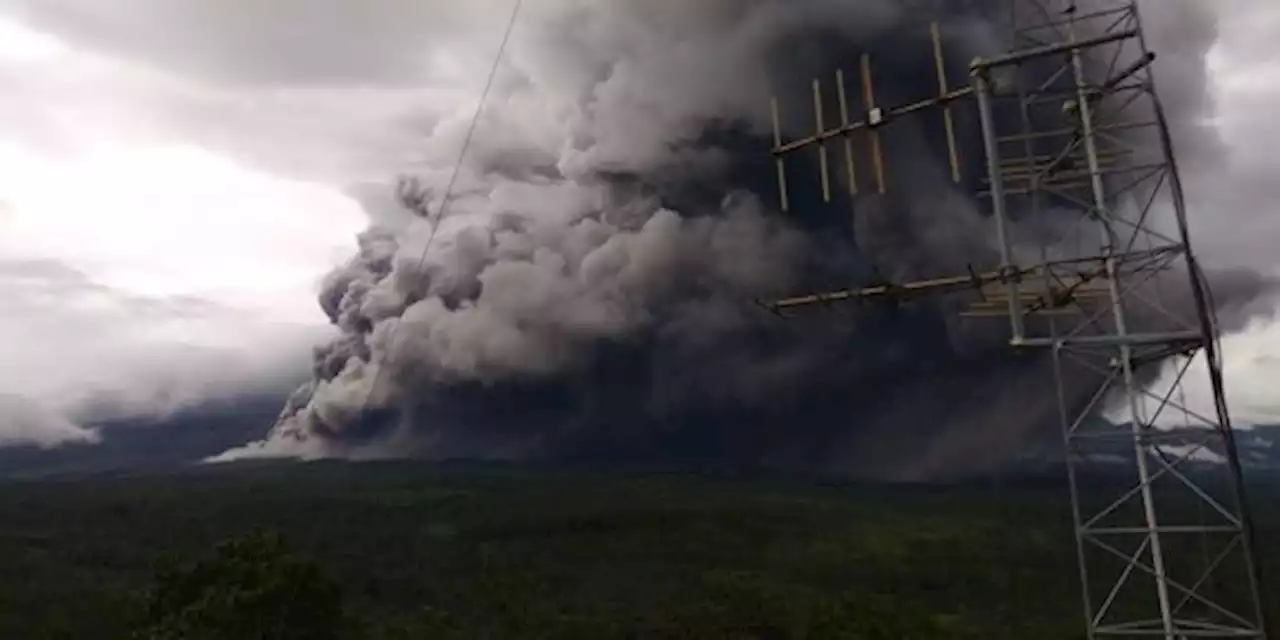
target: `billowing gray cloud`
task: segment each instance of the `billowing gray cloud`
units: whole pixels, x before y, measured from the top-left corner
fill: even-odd
[[[920,31],[897,22],[903,9],[950,16],[948,38],[955,67],[998,46],[981,12],[937,13],[946,3],[823,3],[803,6],[757,3],[674,5],[593,4],[524,26],[463,174],[451,214],[421,265],[430,226],[424,222],[366,235],[361,256],[332,276],[324,297],[327,312],[345,335],[318,352],[315,380],[292,399],[279,426],[257,452],[534,456],[590,455],[708,457],[747,463],[825,465],[896,477],[922,477],[986,463],[1053,419],[1053,403],[1031,406],[1027,397],[1051,398],[1046,378],[1002,355],[995,334],[956,325],[933,307],[864,316],[862,326],[825,322],[776,325],[740,303],[747,298],[834,280],[851,265],[847,214],[810,209],[807,219],[782,225],[747,190],[772,200],[762,153],[769,90],[801,91],[807,78],[867,48],[875,52],[885,100],[901,100],[927,91],[928,49]],[[927,127],[894,130],[893,175],[913,177],[887,201],[856,205],[857,237],[884,275],[901,278],[953,273],[969,262],[991,262],[986,227],[972,202],[945,185]],[[1213,40],[1212,15],[1165,3],[1151,31],[1173,51],[1169,59],[1202,59]],[[1218,152],[1199,124],[1207,106],[1203,74],[1170,81],[1169,102],[1179,138],[1203,158]],[[434,212],[467,121],[462,114],[434,123],[419,172]],[[1251,297],[1268,286],[1253,278],[1219,278]],[[1068,393],[1085,393],[1091,377],[1081,374]],[[801,117],[792,117],[790,127],[812,126]]]

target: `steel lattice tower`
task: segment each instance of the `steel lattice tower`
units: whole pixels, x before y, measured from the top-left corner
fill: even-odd
[[[990,208],[1001,264],[951,277],[813,294],[763,303],[777,313],[835,302],[942,295],[968,297],[967,316],[1006,318],[1013,350],[1041,352],[1053,370],[1057,398],[1073,512],[1088,637],[1261,638],[1267,637],[1242,473],[1224,393],[1214,301],[1192,248],[1184,195],[1167,120],[1150,70],[1156,55],[1148,49],[1137,4],[1131,0],[1095,0],[1086,7],[1059,0],[1020,0],[1010,3],[1008,52],[972,62],[968,87],[948,89],[937,26],[933,31],[940,94],[902,107],[875,106],[869,56],[861,60],[863,118],[852,120],[842,73],[837,78],[841,125],[825,128],[820,84],[814,81],[815,134],[784,144],[775,107],[775,141],[782,209],[789,208],[784,156],[817,147],[824,196],[831,198],[827,145],[840,142],[846,159],[844,179],[851,194],[858,193],[852,140],[867,139],[877,191],[885,193],[885,168],[880,149],[882,131],[898,119],[934,107],[943,110],[952,179],[962,183],[951,112],[975,98],[984,145],[986,169],[978,199]],[[1017,236],[1019,219],[1058,220],[1058,233],[1037,245]],[[1186,404],[1183,382],[1198,375],[1211,394],[1212,411],[1198,412]],[[1089,381],[1091,393],[1083,400],[1064,389],[1066,379]]]

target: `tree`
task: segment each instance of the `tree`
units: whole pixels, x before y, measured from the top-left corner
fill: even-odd
[[[327,640],[343,637],[346,623],[340,587],[313,562],[290,553],[278,534],[256,532],[218,545],[211,557],[180,565],[169,564],[159,569],[153,586],[147,595],[144,628],[135,635],[136,640]]]

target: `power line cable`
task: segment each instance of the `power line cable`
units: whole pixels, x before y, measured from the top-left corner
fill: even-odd
[[[503,36],[488,75],[486,83],[470,122],[434,222],[428,214],[427,218],[431,225],[431,230],[415,266],[414,272],[420,272],[425,264],[429,251],[448,212],[451,198],[461,173],[463,163],[470,148],[509,43],[523,5],[523,0],[516,0],[514,4]],[[383,377],[384,371],[388,370],[393,350],[389,350],[377,369],[360,406],[359,416],[365,413]],[[405,193],[413,203],[412,208],[425,207],[421,193]],[[387,341],[389,345],[394,345],[396,336],[402,323],[397,323],[388,331]]]

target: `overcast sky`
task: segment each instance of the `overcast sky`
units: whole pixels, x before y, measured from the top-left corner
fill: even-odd
[[[511,6],[504,0],[279,0],[255,3],[220,0],[0,0],[0,266],[0,329],[8,338],[0,368],[0,413],[18,418],[0,422],[0,441],[50,442],[93,438],[74,424],[85,406],[157,410],[211,395],[254,389],[306,373],[309,347],[326,329],[314,295],[319,276],[354,251],[353,235],[390,207],[371,186],[434,153],[455,153],[461,126],[475,102]],[[1273,105],[1280,101],[1280,50],[1273,43],[1280,26],[1280,6],[1268,0],[1220,0],[1221,36],[1209,62],[1215,89],[1215,125],[1231,150],[1231,188],[1198,199],[1198,206],[1279,207],[1280,131]],[[1262,324],[1227,343],[1233,398],[1242,416],[1280,418],[1280,403],[1272,398],[1280,370],[1266,358],[1280,356],[1280,333]],[[1280,273],[1280,261],[1258,265],[1280,234],[1280,216],[1258,215],[1256,227],[1237,234],[1214,232],[1209,254],[1221,263],[1231,262],[1235,244],[1248,245],[1249,262]]]

